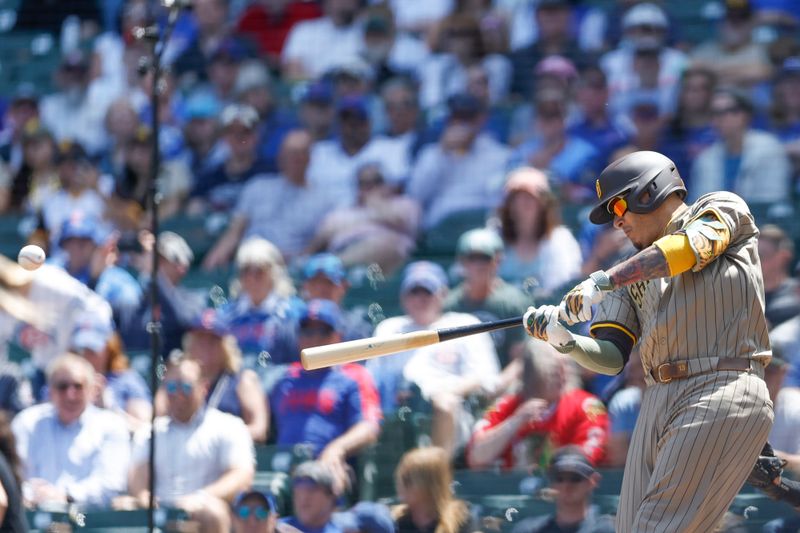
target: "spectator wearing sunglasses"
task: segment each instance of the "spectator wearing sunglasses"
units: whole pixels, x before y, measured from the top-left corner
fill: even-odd
[[[551,488],[555,490],[555,514],[522,520],[513,530],[513,533],[551,533],[570,531],[579,531],[583,533],[610,533],[614,531],[613,520],[608,516],[600,514],[598,509],[591,505],[592,494],[599,484],[600,477],[586,457],[577,447],[568,446],[560,449],[552,457],[548,471],[548,476]]]
[[[124,420],[115,413],[92,405],[95,387],[95,370],[87,360],[74,354],[65,354],[55,359],[48,368],[47,374],[50,402],[33,406],[20,412],[11,424],[17,443],[17,450],[24,467],[23,492],[27,505],[34,507],[44,504],[74,504],[90,507],[107,505],[112,497],[124,491],[126,486],[126,475],[130,457],[129,434]]]
[[[286,373],[275,385],[270,396],[270,405],[273,410],[278,446],[308,445],[315,456],[333,470],[338,493],[347,486],[350,478],[348,460],[363,448],[375,442],[379,432],[381,416],[379,397],[372,377],[362,364],[350,364],[310,371],[304,370],[298,361],[287,368]],[[330,300],[311,300],[301,315],[299,334],[299,349],[304,349],[342,341],[341,314],[338,306]]]
[[[254,453],[253,442],[243,420],[205,405],[207,387],[199,362],[182,355],[170,359],[162,384],[167,400],[167,415],[156,418],[155,429],[158,444],[154,460],[156,471],[155,495],[158,505],[183,509],[200,525],[201,531],[229,531],[231,524],[229,505],[237,494],[251,486],[254,474]],[[136,503],[146,508],[149,499],[148,486],[149,430],[136,435],[129,489]]]
[[[287,525],[278,522],[278,514],[276,502],[272,494],[256,489],[250,489],[238,495],[233,504],[233,533],[240,533],[291,533],[297,531]]]

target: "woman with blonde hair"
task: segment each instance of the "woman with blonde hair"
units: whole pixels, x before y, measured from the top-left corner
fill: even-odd
[[[498,210],[500,232],[505,244],[504,256],[499,268],[499,275],[508,282],[520,286],[534,285],[538,295],[545,296],[580,275],[582,260],[580,246],[568,228],[562,225],[560,208],[557,198],[551,189],[545,172],[532,167],[520,167],[510,173],[506,182],[504,198]]]
[[[397,533],[467,533],[474,530],[473,523],[468,506],[465,502],[454,497],[452,490],[452,472],[449,455],[444,449],[436,447],[416,448],[404,454],[395,472],[395,478],[397,494],[403,503],[395,507],[392,511]]]
[[[288,363],[297,358],[296,330],[299,313],[303,306],[302,300],[295,296],[296,292],[282,255],[276,246],[263,238],[253,237],[244,241],[237,250],[235,262],[238,273],[238,297],[220,310],[230,333],[235,337],[244,355],[246,366],[260,369],[268,364]]]
[[[255,371],[242,368],[242,357],[235,337],[229,334],[226,325],[214,309],[208,309],[201,316],[197,323],[184,336],[184,351],[187,356],[199,363],[203,378],[207,384],[206,406],[240,417],[247,427],[255,443],[265,443],[268,433],[269,411],[267,400]]]

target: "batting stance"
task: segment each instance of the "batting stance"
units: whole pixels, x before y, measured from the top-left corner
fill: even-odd
[[[560,306],[530,307],[523,321],[528,333],[569,354],[587,369],[606,374],[620,373],[634,344],[639,343],[647,384],[626,462],[616,528],[617,532],[703,532],[713,530],[746,480],[750,469],[736,466],[758,464],[751,479],[778,496],[792,491],[780,478],[780,462],[760,455],[773,422],[773,409],[762,374],[772,357],[764,311],[764,292],[757,246],[758,230],[744,200],[729,192],[705,194],[692,205],[685,205],[686,188],[673,162],[659,153],[644,151],[627,155],[608,166],[595,182],[598,201],[589,218],[595,225],[610,222],[623,231],[639,252],[605,272],[599,270],[564,296]],[[591,338],[572,334],[559,322],[559,314],[570,325],[592,319]],[[599,305],[592,317],[592,304]]]

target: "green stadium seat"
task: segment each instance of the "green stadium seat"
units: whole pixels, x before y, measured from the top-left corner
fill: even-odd
[[[300,446],[288,447],[276,445],[258,445],[256,448],[256,457],[257,471],[262,472],[271,471],[288,473],[297,465],[307,460],[313,459],[313,453],[311,449],[306,447]]]
[[[424,233],[420,243],[420,248],[425,254],[438,255],[454,255],[458,238],[468,230],[485,226],[488,213],[486,209],[473,209],[452,214]]]

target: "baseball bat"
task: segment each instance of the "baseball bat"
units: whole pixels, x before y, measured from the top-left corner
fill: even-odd
[[[307,370],[313,370],[368,359],[434,344],[466,336],[522,325],[522,316],[470,325],[432,330],[427,330],[361,339],[304,349],[300,352],[302,365]]]

